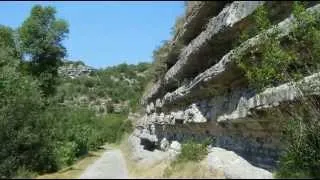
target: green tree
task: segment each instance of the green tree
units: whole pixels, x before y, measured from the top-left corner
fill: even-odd
[[[1,49],[7,52],[8,54],[8,56],[3,56],[1,57],[6,57],[11,56],[15,58],[20,58],[21,55],[20,54],[17,46],[16,43],[15,33],[14,30],[9,27],[8,27],[1,25],[0,26],[0,45]]]
[[[55,16],[56,12],[55,8],[48,6],[49,7],[44,7],[37,5],[32,8],[30,16],[24,21],[22,25],[19,29],[19,33],[22,50],[24,55],[30,57],[30,69],[31,74],[39,78],[41,83],[40,87],[46,96],[54,93],[55,89],[57,73],[58,66],[62,63],[62,58],[66,57],[66,50],[62,43],[66,36],[69,31],[67,22],[63,20],[57,20]]]

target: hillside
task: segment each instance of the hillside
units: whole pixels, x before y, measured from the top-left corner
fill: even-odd
[[[115,66],[102,69],[94,69],[89,67],[84,64],[77,64],[69,61],[60,67],[60,84],[57,89],[57,94],[60,103],[73,106],[86,106],[93,110],[99,114],[114,113],[128,113],[129,111],[133,112],[137,110],[138,102],[142,95],[143,90],[149,77],[148,69],[151,64],[145,63],[140,63],[137,65],[132,65],[122,64]]]

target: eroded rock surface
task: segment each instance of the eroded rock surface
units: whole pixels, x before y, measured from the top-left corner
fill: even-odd
[[[220,11],[207,16],[208,21],[201,32],[189,30],[187,20],[183,30],[176,34],[174,41],[178,41],[185,38],[184,45],[180,50],[180,54],[176,59],[171,61],[172,65],[165,74],[164,78],[159,80],[141,100],[146,107],[146,113],[139,127],[145,129],[145,133],[141,130],[136,137],[141,139],[146,139],[154,144],[155,151],[159,150],[168,153],[168,159],[174,159],[179,153],[181,148],[180,143],[192,139],[200,142],[209,137],[211,150],[208,156],[209,167],[221,169],[227,178],[272,178],[272,174],[268,170],[272,170],[276,167],[281,153],[285,147],[281,140],[283,124],[295,114],[304,113],[301,109],[301,100],[308,98],[320,98],[320,73],[310,74],[296,82],[285,83],[276,85],[258,92],[248,87],[248,82],[243,73],[235,62],[239,54],[246,53],[261,43],[263,34],[273,33],[276,26],[279,30],[278,38],[285,38],[292,30],[294,19],[290,11],[292,2],[238,1],[220,3],[213,11]],[[254,27],[251,18],[256,9],[261,6],[265,6],[271,10],[271,20],[274,26],[265,32],[256,35],[236,46],[231,45],[239,36],[240,31]],[[209,4],[196,2],[188,5],[188,18],[195,18],[202,13],[196,12]],[[320,5],[308,1],[308,12],[320,12]],[[193,34],[188,37],[182,34]]]
[[[272,173],[260,168],[258,168],[252,165],[244,159],[235,153],[231,151],[228,151],[224,149],[215,147],[216,148],[211,148],[207,158],[208,162],[209,168],[217,169],[223,171],[226,178],[229,179],[271,179],[273,178]]]

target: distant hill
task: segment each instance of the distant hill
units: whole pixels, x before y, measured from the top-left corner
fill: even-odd
[[[98,114],[102,114],[115,112],[118,113],[136,110],[136,106],[138,103],[149,76],[148,70],[151,64],[147,63],[141,63],[137,65],[120,64],[120,65],[110,67],[101,69],[95,69],[86,65],[80,61],[75,62],[73,61],[65,61],[63,65],[59,68],[60,82],[57,95],[59,102],[69,106],[89,106],[89,108],[94,109]]]

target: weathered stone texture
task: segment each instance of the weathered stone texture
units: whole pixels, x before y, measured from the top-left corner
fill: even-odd
[[[232,151],[228,151],[221,148],[212,148],[207,158],[208,163],[210,168],[218,169],[223,171],[226,178],[229,179],[272,179],[272,173],[269,172],[263,169],[259,168],[253,166],[244,159],[239,156],[233,152]]]
[[[292,2],[277,3],[260,1],[237,1],[230,3],[221,4],[221,11],[210,17],[205,29],[197,35],[189,39],[186,45],[182,50],[177,62],[168,70],[163,80],[159,80],[156,84],[143,99],[146,105],[146,114],[139,127],[146,130],[137,132],[136,136],[147,140],[152,143],[156,149],[169,152],[175,156],[179,153],[180,142],[190,139],[201,141],[207,138],[211,138],[211,145],[233,151],[229,152],[219,149],[215,149],[209,155],[211,163],[216,168],[222,168],[227,178],[272,178],[271,173],[253,166],[256,166],[267,169],[275,169],[280,154],[284,148],[284,144],[281,140],[282,126],[294,113],[300,114],[301,100],[305,98],[320,98],[320,73],[316,73],[306,77],[297,82],[286,83],[257,92],[250,90],[242,71],[235,65],[235,60],[240,53],[245,53],[260,43],[262,34],[256,35],[235,48],[230,43],[236,39],[240,30],[252,26],[249,18],[256,8],[264,4],[272,8],[271,18],[280,31],[279,38],[286,36],[291,32],[294,19],[291,15],[287,18]],[[187,17],[198,16],[194,8],[203,8],[204,2],[188,3]],[[308,11],[320,11],[320,5],[316,5],[308,9]],[[271,28],[265,33],[272,33],[275,28]],[[176,39],[181,38],[181,34],[176,36]],[[192,32],[193,36],[198,33]]]
[[[187,78],[191,75],[197,72],[202,71],[199,68],[203,69],[207,64],[211,64],[215,60],[217,55],[223,55],[224,52],[229,50],[227,46],[231,47],[231,41],[235,39],[238,34],[237,30],[241,24],[238,22],[245,20],[247,16],[251,14],[255,9],[264,3],[263,1],[237,1],[225,7],[217,16],[210,19],[210,20],[206,27],[206,30],[202,32],[194,39],[190,42],[186,48],[184,48],[179,56],[179,60],[169,69],[164,78],[163,81],[158,81],[154,86],[148,93],[144,98],[147,101],[152,100],[156,96],[161,96],[166,90],[170,89],[170,86],[177,83],[177,81],[181,81],[183,78]],[[209,57],[210,55],[210,60],[205,57]],[[232,34],[231,31],[235,31]],[[200,65],[199,62],[203,62]],[[223,45],[218,43],[223,43]]]
[[[180,87],[172,92],[167,92],[163,99],[163,106],[172,103],[179,103],[179,101],[190,102],[195,101],[193,100],[204,98],[205,96],[209,96],[211,95],[205,92],[209,91],[213,91],[219,89],[220,91],[229,88],[235,88],[241,85],[240,81],[244,82],[243,72],[236,66],[235,61],[238,55],[247,51],[248,51],[262,42],[262,34],[258,34],[258,35],[248,40],[243,43],[237,48],[230,51],[225,55],[224,55],[220,61],[208,69],[198,75],[189,83],[185,85]],[[292,30],[292,26],[294,19],[292,16],[277,24],[276,28],[277,27],[281,33],[279,34],[279,38],[288,35]],[[316,6],[309,8],[308,11],[320,11],[320,6],[316,4]],[[266,32],[271,34],[275,28],[272,28]],[[246,83],[242,83],[242,85],[246,85]]]

